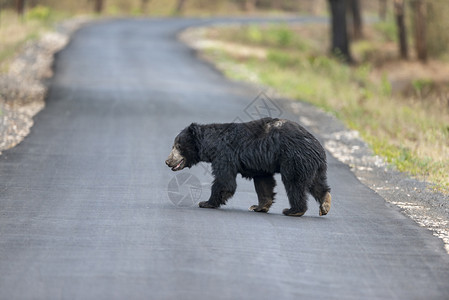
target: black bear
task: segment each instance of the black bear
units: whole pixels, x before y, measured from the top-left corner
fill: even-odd
[[[206,124],[202,125],[194,123],[182,130],[175,139],[174,145],[166,163],[174,171],[181,170],[186,167],[190,167],[200,162],[207,162],[211,163],[214,179],[209,200],[200,202],[199,206],[203,208],[216,208],[224,204],[234,193],[237,187],[236,177],[239,172],[244,178],[253,179],[258,199],[258,205],[251,206],[250,210],[267,213],[273,202],[275,193],[273,191],[276,184],[274,177],[274,173],[280,173],[285,187],[291,208],[284,209],[283,214],[290,216],[301,216],[307,211],[307,191],[320,203],[319,215],[325,215],[329,212],[331,204],[330,188],[327,183],[327,167],[325,151],[317,139],[303,127],[294,122],[283,119],[264,118],[245,123]]]

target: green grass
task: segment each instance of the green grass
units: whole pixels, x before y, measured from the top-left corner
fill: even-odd
[[[382,35],[386,41],[390,41],[397,42],[398,38],[398,34],[397,27],[394,22],[383,21],[378,23],[374,24],[374,26],[378,31],[382,33]]]
[[[263,47],[267,51],[266,59],[252,58],[242,58],[230,51],[215,49],[209,52],[214,60],[220,61],[219,67],[230,77],[241,80],[247,78],[247,74],[252,74],[262,83],[273,87],[285,95],[295,99],[307,101],[335,115],[345,123],[348,127],[359,131],[375,152],[402,171],[434,184],[435,188],[449,193],[449,111],[447,106],[435,104],[430,98],[426,101],[393,95],[392,86],[388,79],[387,74],[383,74],[378,82],[372,80],[370,76],[374,67],[368,62],[355,66],[349,66],[342,64],[336,59],[328,57],[323,49],[317,49],[313,42],[301,37],[293,30],[284,25],[259,27],[252,25],[238,28],[224,28],[212,33],[212,37],[252,46]],[[412,83],[416,91],[422,91],[432,83],[427,80],[419,80]],[[243,74],[235,71],[244,68]]]

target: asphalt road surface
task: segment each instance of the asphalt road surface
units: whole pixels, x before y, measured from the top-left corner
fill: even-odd
[[[258,201],[252,183],[239,177],[237,192],[225,207],[215,210],[197,208],[195,202],[207,200],[212,178],[205,164],[174,174],[164,163],[176,134],[191,122],[224,122],[255,117],[253,109],[263,114],[261,105],[270,99],[258,99],[259,89],[227,80],[175,38],[181,28],[204,21],[183,19],[156,19],[152,20],[119,20],[96,23],[78,30],[67,48],[58,54],[46,108],[36,116],[31,134],[18,146],[0,155],[0,299],[235,299],[244,298],[273,299],[449,299],[449,259],[439,239],[410,220],[357,180],[346,166],[329,157],[329,182],[332,188],[333,206],[328,216],[318,217],[318,204],[309,201],[309,211],[301,218],[285,217],[281,212],[288,204],[282,183],[278,179],[277,200],[269,214],[249,212],[248,207]],[[269,102],[287,118],[298,121],[298,116],[282,109],[282,103]]]

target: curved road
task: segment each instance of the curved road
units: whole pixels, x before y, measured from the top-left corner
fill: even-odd
[[[204,21],[184,19],[155,19],[151,20],[119,20],[95,23],[79,30],[68,47],[57,55],[55,72],[45,110],[37,115],[31,134],[17,147],[0,155],[0,299],[237,299],[241,298],[278,299],[449,299],[449,258],[438,239],[406,217],[357,180],[346,166],[329,157],[329,181],[332,188],[333,206],[328,216],[318,217],[318,204],[310,201],[309,210],[303,218],[284,217],[281,212],[288,204],[282,184],[278,179],[277,201],[268,215],[249,212],[248,207],[257,202],[253,184],[238,177],[238,191],[226,207],[216,210],[198,209],[191,201],[207,200],[211,179],[206,164],[174,174],[164,163],[176,134],[191,122],[226,122],[252,117],[250,110],[260,108],[259,100],[271,105],[289,119],[298,120],[298,116],[283,109],[282,103],[261,99],[251,103],[260,93],[256,88],[228,81],[211,67],[197,59],[192,51],[176,40],[176,33],[187,26],[199,24]],[[182,195],[192,196],[181,200],[175,197]]]

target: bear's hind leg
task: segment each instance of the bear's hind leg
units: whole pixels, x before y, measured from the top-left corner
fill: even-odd
[[[310,188],[310,192],[317,202],[319,202],[320,206],[319,214],[320,216],[325,215],[330,211],[331,205],[331,199],[330,188],[327,183],[326,168],[321,168],[318,173],[311,187]]]
[[[287,208],[283,210],[283,214],[289,216],[295,216],[299,217],[304,215],[307,210],[307,202],[306,189],[305,191],[306,184],[302,183],[298,180],[295,180],[282,176],[282,180],[284,184],[287,194],[291,208]]]
[[[258,176],[253,178],[259,204],[257,205],[253,205],[248,209],[257,212],[268,212],[274,200],[275,193],[273,192],[275,185],[276,187],[276,182],[273,175],[266,176]]]
[[[320,205],[320,209],[319,214],[320,216],[325,215],[330,211],[331,203],[331,196],[330,192],[326,192],[325,196],[322,198],[325,199],[321,201],[324,202]]]

